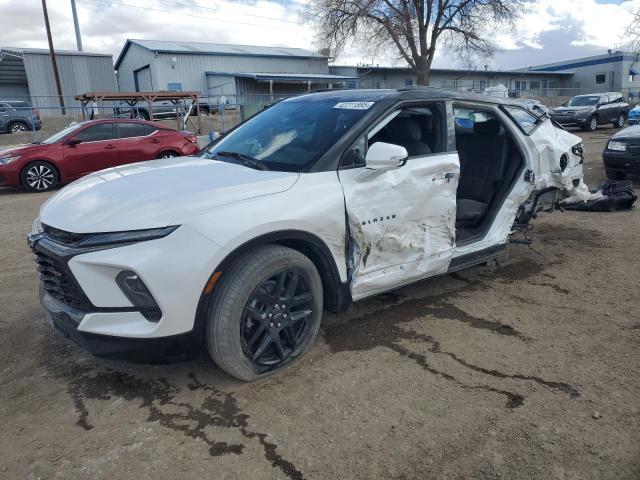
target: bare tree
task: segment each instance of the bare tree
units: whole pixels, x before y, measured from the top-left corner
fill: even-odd
[[[640,8],[633,13],[633,17],[632,21],[628,26],[625,33],[628,40],[631,51],[636,55],[636,62],[640,56]]]
[[[504,25],[511,26],[519,14],[523,1],[519,0],[312,0],[306,11],[307,18],[314,24],[319,41],[323,47],[329,48],[336,54],[353,42],[368,49],[389,45],[393,46],[416,74],[420,85],[428,85],[432,64],[438,43],[443,43],[461,58],[468,58],[471,54],[489,58],[496,52],[495,30]]]

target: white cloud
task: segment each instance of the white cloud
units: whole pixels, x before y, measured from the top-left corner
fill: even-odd
[[[209,0],[77,0],[85,51],[108,52],[116,56],[127,38],[140,38],[297,47],[314,49],[313,28],[301,22],[298,13],[307,0],[217,0],[213,3]],[[518,20],[515,32],[503,31],[494,34],[499,45],[504,50],[520,65],[528,65],[529,59],[556,56],[558,61],[582,51],[592,53],[594,49],[604,50],[625,44],[624,32],[631,19],[631,12],[640,8],[640,0],[626,0],[619,3],[599,3],[595,0],[534,0],[527,3],[523,16]],[[17,8],[15,0],[0,0],[0,46],[47,48],[46,36],[40,1],[23,2]],[[49,11],[55,46],[60,49],[75,49],[75,40],[69,0],[48,0]],[[357,49],[351,49],[336,61],[341,64],[361,62],[402,65],[392,51],[382,52],[372,59],[363,54]],[[435,66],[456,66],[456,60],[444,50],[439,50]]]
[[[640,0],[627,0],[618,4],[608,3],[599,3],[595,0],[537,0],[526,5],[525,12],[519,20],[514,33],[500,34],[498,38],[502,48],[507,49],[517,49],[525,46],[538,49],[545,48],[561,49],[564,45],[555,45],[543,44],[540,40],[542,35],[549,32],[567,30],[576,25],[579,30],[575,39],[570,43],[575,46],[594,46],[606,49],[626,43],[625,30],[633,18],[631,12],[637,11],[640,7]]]

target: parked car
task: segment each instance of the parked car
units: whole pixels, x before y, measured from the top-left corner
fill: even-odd
[[[33,107],[30,102],[18,101],[0,100],[0,133],[16,133],[33,130],[40,130],[42,127],[39,111]]]
[[[148,104],[144,103],[139,103],[133,107],[123,104],[114,108],[115,116],[121,118],[134,118],[142,120],[150,120],[152,112],[155,120],[176,118],[181,107],[185,115],[189,105],[178,106],[169,101],[162,100],[153,102],[152,107],[153,112],[150,111]],[[200,113],[206,115],[214,113],[218,110],[217,106],[206,104],[208,103],[199,103],[200,109]],[[193,116],[197,115],[197,110],[194,105],[189,115]]]
[[[602,155],[607,178],[614,180],[622,180],[629,174],[640,174],[640,125],[634,125],[618,132],[611,137],[606,145]]]
[[[67,183],[93,172],[107,168],[146,160],[195,154],[198,150],[197,139],[193,133],[173,130],[156,123],[136,120],[111,120],[88,121],[74,124],[41,142],[0,150],[0,186],[16,187],[21,186],[29,191],[45,191],[54,187],[59,183]]]
[[[639,123],[640,123],[640,105],[637,105],[629,111],[628,118],[628,124],[631,125],[635,125]]]
[[[561,198],[589,193],[582,180],[582,149],[580,138],[554,126],[547,116],[537,116],[517,101],[425,88],[408,88],[400,90],[351,90],[314,93],[282,101],[261,112],[209,145],[196,158],[163,160],[114,168],[89,176],[62,189],[43,206],[28,237],[40,273],[42,305],[54,327],[96,354],[112,354],[153,347],[156,351],[187,340],[206,347],[218,366],[246,382],[274,373],[302,357],[316,339],[324,308],[340,312],[356,301],[427,278],[479,264],[504,253],[515,222],[523,226],[541,210],[552,210]]]
[[[611,124],[618,129],[623,127],[629,111],[629,104],[625,102],[621,93],[612,92],[586,95],[579,95],[574,97],[562,107],[552,109],[550,113],[552,119],[561,125],[567,127],[579,127],[587,131],[593,131],[600,125]]]

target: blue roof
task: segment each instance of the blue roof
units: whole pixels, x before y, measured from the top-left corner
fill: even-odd
[[[214,75],[245,78],[250,78],[259,81],[294,81],[307,82],[305,81],[340,82],[357,81],[358,77],[335,75],[331,74],[313,73],[267,73],[245,72],[234,73],[226,72],[218,72],[206,71],[206,75]]]
[[[150,51],[161,53],[172,53],[196,55],[244,56],[282,57],[289,58],[328,58],[312,51],[299,48],[242,45],[176,41],[151,40],[127,39],[125,44],[115,63],[115,70],[123,59],[131,44],[135,44]]]

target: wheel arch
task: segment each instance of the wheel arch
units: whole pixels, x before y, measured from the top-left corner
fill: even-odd
[[[352,303],[351,292],[348,284],[342,283],[336,262],[330,250],[324,241],[315,235],[307,232],[296,230],[283,230],[262,235],[254,238],[237,247],[226,256],[211,273],[206,285],[203,286],[203,290],[198,304],[194,326],[194,333],[199,336],[203,331],[206,318],[206,311],[209,298],[215,293],[215,288],[210,289],[209,285],[213,282],[217,282],[233,263],[239,258],[257,247],[264,245],[279,245],[294,249],[306,256],[314,263],[322,280],[325,308],[337,313],[345,311]]]

